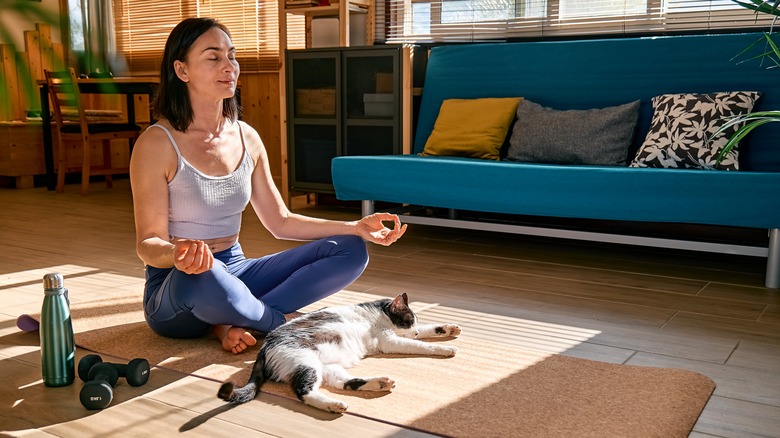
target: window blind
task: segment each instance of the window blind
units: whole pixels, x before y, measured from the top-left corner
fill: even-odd
[[[129,71],[135,74],[158,73],[161,58],[166,39],[173,28],[183,19],[189,17],[212,17],[224,24],[230,31],[242,72],[265,71],[277,71],[280,63],[278,21],[278,0],[188,0],[170,1],[148,0],[113,0],[117,51],[124,57]],[[303,38],[303,31],[294,31],[290,33],[291,43],[296,43],[296,38]],[[297,26],[294,20],[292,25]]]
[[[742,29],[769,29],[773,21],[769,14],[756,14],[730,0],[380,0],[383,4],[378,7],[376,34],[378,41],[392,43],[431,43],[489,41],[503,41],[528,38],[535,39],[576,36],[655,34],[695,31],[722,31]]]

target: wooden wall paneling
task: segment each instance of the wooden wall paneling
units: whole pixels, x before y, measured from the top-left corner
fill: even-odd
[[[39,33],[38,31],[24,31],[25,51],[27,54],[29,81],[33,83],[38,79],[44,79],[43,68],[41,58],[41,51]]]
[[[279,92],[278,73],[264,73],[259,76],[261,80],[259,89],[262,97],[259,101],[259,109],[263,139],[269,152],[269,158],[272,174],[278,187],[282,186],[282,163],[279,108]]]
[[[279,115],[279,86],[277,73],[259,72],[261,73],[242,73],[240,85],[243,120],[253,127],[259,134],[267,151],[271,172],[275,182],[281,191],[282,183],[282,162]]]
[[[19,56],[20,62],[17,62],[17,70],[18,86],[20,105],[20,110],[16,120],[26,120],[27,112],[28,109],[35,109],[31,103],[36,102],[40,99],[36,96],[32,96],[32,90],[30,82],[29,63],[29,56],[27,52],[20,52]],[[39,104],[34,107],[40,108]]]
[[[14,44],[2,44],[0,47],[0,55],[2,56],[3,64],[5,90],[9,100],[5,103],[8,115],[6,120],[23,120],[23,106],[20,95],[19,78],[17,66],[17,56]]]
[[[6,85],[7,81],[6,78],[5,67],[6,63],[3,55],[5,51],[2,44],[0,46],[0,121],[10,120],[11,118],[10,98],[8,89]]]
[[[52,43],[53,61],[53,69],[64,69],[66,64],[63,44],[59,43]]]
[[[28,109],[39,110],[40,106],[37,82],[44,79],[43,69],[61,69],[65,65],[63,44],[52,42],[50,25],[38,23],[35,31],[24,31],[24,51],[20,53],[16,52],[16,47],[12,44],[0,45],[0,60],[2,64],[0,76],[3,86],[0,95],[4,100],[0,105],[0,121],[22,121],[26,119]]]
[[[36,81],[44,78],[43,69],[41,62],[39,35],[38,31],[24,31],[25,50],[23,56],[26,57],[26,63],[19,72],[19,77],[23,79],[20,83],[23,101],[25,102],[24,112],[25,117],[27,110],[39,110],[41,108],[37,91]]]
[[[64,64],[61,57],[59,59],[55,58],[54,44],[51,37],[51,29],[50,25],[38,23],[36,26],[36,30],[38,34],[38,42],[40,58],[41,68],[51,70],[60,70]]]
[[[277,74],[277,83],[280,96],[276,111],[278,115],[279,125],[278,129],[280,142],[278,149],[281,157],[280,164],[281,168],[280,172],[281,178],[280,191],[284,202],[287,203],[288,207],[292,207],[290,197],[288,186],[288,173],[287,169],[288,155],[286,150],[287,140],[287,126],[286,113],[287,109],[286,100],[286,92],[285,77],[286,73],[285,60],[288,36],[287,15],[285,0],[278,0],[278,6],[279,50],[279,68]]]

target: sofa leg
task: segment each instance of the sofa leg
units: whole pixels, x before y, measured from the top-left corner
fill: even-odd
[[[769,230],[769,244],[768,251],[767,268],[765,280],[765,285],[767,288],[780,289],[780,228],[774,228]]]
[[[363,217],[373,214],[375,211],[374,201],[370,200],[362,200],[361,203],[361,212]]]

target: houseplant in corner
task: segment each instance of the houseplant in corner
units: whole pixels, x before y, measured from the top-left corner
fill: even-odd
[[[763,37],[752,44],[734,58],[739,58],[759,44],[764,44],[764,50],[759,54],[741,62],[745,62],[761,58],[773,63],[766,68],[780,68],[780,49],[772,38],[774,25],[774,21],[780,16],[780,0],[749,0],[745,1],[739,0],[731,0],[743,7],[754,11],[757,15],[763,13],[775,16],[769,31],[764,33]],[[747,135],[755,128],[770,122],[780,122],[780,110],[770,110],[750,113],[729,118],[728,122],[721,126],[710,138],[710,141],[729,128],[736,125],[740,126],[720,151],[716,160],[719,164],[733,148]]]
[[[0,44],[8,45],[9,49],[3,55],[13,57],[8,64],[17,68],[15,76],[8,77],[0,71],[0,113],[6,112],[10,108],[12,97],[9,93],[9,86],[20,87],[18,92],[23,94],[28,102],[36,102],[38,98],[35,87],[36,78],[30,69],[28,61],[23,55],[23,49],[19,50],[14,43],[14,30],[10,29],[6,21],[0,21]],[[49,25],[58,28],[62,26],[60,19],[59,10],[52,10],[42,3],[25,0],[0,0],[0,12],[5,20],[17,23],[36,23]],[[52,53],[52,62],[59,66],[64,64],[64,60],[57,59]]]

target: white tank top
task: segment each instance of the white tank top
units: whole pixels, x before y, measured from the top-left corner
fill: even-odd
[[[241,224],[241,216],[249,201],[251,192],[251,178],[254,168],[254,164],[245,144],[240,121],[238,123],[243,149],[243,157],[238,167],[226,176],[211,176],[203,174],[183,158],[177,145],[168,129],[160,124],[151,125],[165,131],[177,154],[178,160],[177,172],[169,184],[169,234],[175,237],[206,240],[238,234]]]

